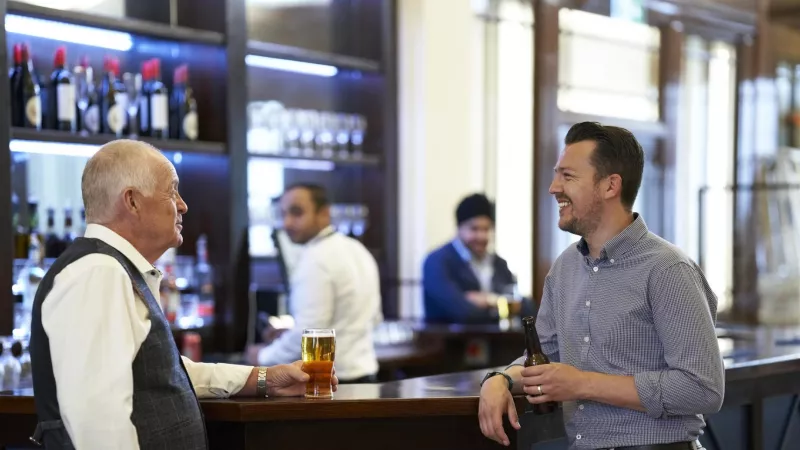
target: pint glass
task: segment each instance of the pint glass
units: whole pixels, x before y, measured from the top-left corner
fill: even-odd
[[[332,379],[335,354],[335,331],[331,329],[304,329],[301,344],[303,365],[301,369],[309,375],[306,387],[305,398],[332,398]]]

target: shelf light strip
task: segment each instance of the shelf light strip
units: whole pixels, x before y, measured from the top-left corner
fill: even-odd
[[[245,61],[248,66],[279,70],[325,77],[332,77],[338,74],[338,69],[334,66],[283,59],[254,55],[247,55]]]
[[[7,33],[14,33],[23,35],[79,44],[127,52],[133,47],[133,40],[130,34],[124,32],[108,30],[24,16],[10,14],[5,17],[5,28]]]
[[[78,157],[89,158],[93,156],[101,146],[97,145],[38,141],[14,139],[9,142],[9,148],[11,152],[35,154]],[[335,166],[334,162],[330,161],[309,160],[303,159],[283,159],[278,158],[271,160],[288,169],[323,171],[330,171],[334,170]],[[175,164],[181,164],[182,160],[182,152],[174,152],[172,159]]]

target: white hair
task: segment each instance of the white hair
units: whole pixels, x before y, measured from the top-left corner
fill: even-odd
[[[160,151],[144,142],[123,139],[110,142],[101,147],[95,155],[87,162],[82,175],[81,187],[87,223],[105,223],[113,219],[115,202],[119,196],[128,188],[133,188],[148,196],[152,196],[157,186],[157,177],[153,167],[154,157],[164,158]]]

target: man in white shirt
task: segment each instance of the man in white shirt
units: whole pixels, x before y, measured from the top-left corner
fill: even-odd
[[[291,274],[289,308],[295,322],[294,328],[284,332],[268,346],[251,348],[249,358],[262,365],[277,364],[293,360],[301,356],[300,347],[302,332],[304,328],[333,328],[336,333],[336,348],[335,363],[336,371],[342,383],[372,382],[376,380],[378,365],[373,339],[373,330],[382,320],[379,272],[374,257],[360,242],[338,232],[331,226],[330,205],[324,188],[310,184],[298,184],[288,188],[280,199],[285,232],[294,243],[306,245]]]
[[[85,236],[76,240],[53,265],[38,289],[32,313],[31,353],[34,391],[39,422],[34,437],[49,449],[142,449],[207,450],[205,427],[197,397],[262,396],[302,395],[308,376],[300,370],[301,362],[271,368],[197,363],[180,356],[159,302],[159,286],[163,275],[152,265],[167,249],[182,244],[182,217],[188,208],[178,192],[178,177],[172,164],[156,149],[142,142],[119,140],[105,145],[88,161],[82,176],[82,192],[88,225]]]

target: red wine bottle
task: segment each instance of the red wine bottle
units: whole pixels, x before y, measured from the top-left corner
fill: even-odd
[[[21,107],[22,105],[23,127],[30,128],[41,129],[42,125],[42,107],[40,85],[33,66],[33,62],[31,57],[29,48],[27,44],[22,44],[21,54],[22,58],[22,64],[19,81],[19,85],[15,93],[18,97]]]
[[[155,138],[166,139],[169,137],[169,96],[167,88],[161,81],[160,59],[155,59],[151,61],[151,70],[152,80],[150,92],[150,116],[151,136]]]
[[[47,225],[45,239],[45,258],[56,258],[61,254],[62,248],[61,241],[55,231],[55,208],[49,208],[46,210],[47,216]]]
[[[76,125],[76,84],[71,73],[66,67],[66,48],[62,46],[56,50],[54,61],[54,69],[51,76],[48,110],[49,110],[50,124],[49,128],[64,131],[74,132]]]
[[[152,81],[151,66],[151,61],[146,61],[142,63],[142,86],[138,97],[139,105],[139,136],[151,136],[150,115],[150,94]]]
[[[9,73],[10,92],[11,124],[15,127],[22,127],[24,124],[24,108],[21,102],[21,96],[16,95],[18,87],[20,82],[22,70],[22,45],[18,43],[13,45],[13,58],[14,64]]]
[[[543,353],[538,333],[535,326],[535,317],[525,317],[523,320],[525,343],[526,353],[526,357],[523,365],[526,367],[537,365],[550,364],[549,358]],[[557,402],[545,402],[547,403],[536,404],[532,405],[533,414],[548,414],[556,411],[558,407]]]
[[[126,112],[127,103],[123,97],[125,93],[119,91],[119,83],[117,83],[118,72],[118,68],[114,60],[110,58],[106,58],[104,62],[104,67],[105,75],[103,80],[101,89],[102,101],[102,129],[104,133],[115,135],[119,137],[123,135],[127,115]]]
[[[86,134],[93,135],[99,134],[102,131],[103,121],[101,117],[102,109],[102,104],[101,93],[99,93],[94,81],[94,76],[93,69],[87,57],[83,57],[81,62],[84,72],[84,80],[85,84],[81,90],[81,100],[80,98],[82,112],[81,123],[81,132]]]
[[[189,85],[188,80],[188,66],[184,64],[176,68],[174,75],[173,93],[171,99],[171,112],[170,135],[171,139],[192,140],[197,140],[198,136],[198,124],[197,105],[193,90]]]

